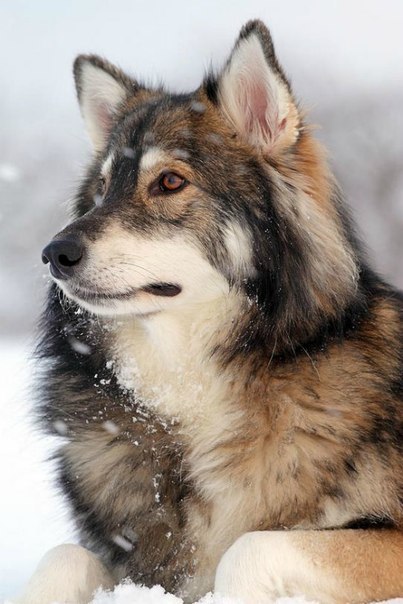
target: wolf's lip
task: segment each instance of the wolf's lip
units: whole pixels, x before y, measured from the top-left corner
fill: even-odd
[[[158,296],[167,297],[173,297],[181,293],[182,290],[181,287],[175,284],[167,283],[157,283],[155,284],[151,284],[147,286],[140,289],[142,291]]]
[[[150,284],[141,288],[137,288],[123,292],[91,291],[85,288],[77,287],[72,293],[76,296],[84,300],[92,302],[119,299],[128,299],[133,297],[142,292],[161,297],[173,297],[181,293],[182,289],[179,285],[171,283],[165,283],[162,282]]]

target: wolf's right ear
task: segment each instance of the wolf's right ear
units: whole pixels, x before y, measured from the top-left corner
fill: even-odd
[[[95,55],[79,55],[74,62],[74,76],[81,112],[94,149],[97,153],[104,148],[112,128],[114,119],[120,107],[124,101],[138,90],[137,84],[120,70],[108,62]]]
[[[273,156],[288,148],[297,140],[300,123],[299,113],[292,94],[290,85],[276,57],[270,32],[261,21],[256,20],[249,22],[243,27],[233,50],[224,68],[215,83],[216,97],[218,104],[224,115],[243,139],[252,145],[262,150],[266,155]]]

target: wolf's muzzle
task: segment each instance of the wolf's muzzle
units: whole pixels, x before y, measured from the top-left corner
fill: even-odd
[[[46,246],[42,252],[42,260],[44,264],[50,263],[50,270],[53,276],[57,279],[67,279],[72,277],[84,254],[84,245],[76,238],[68,238],[60,240],[53,240]]]

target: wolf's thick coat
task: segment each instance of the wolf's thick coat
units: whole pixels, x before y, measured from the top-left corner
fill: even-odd
[[[95,148],[95,156],[76,198],[74,221],[55,237],[59,241],[81,238],[86,252],[72,276],[51,287],[39,351],[47,359],[40,408],[41,423],[52,432],[62,429],[65,440],[58,453],[60,482],[71,505],[83,544],[99,555],[116,580],[126,576],[146,585],[158,583],[190,600],[212,588],[219,560],[234,542],[219,567],[218,587],[229,593],[236,584],[239,596],[251,590],[256,578],[251,569],[241,573],[246,558],[264,544],[266,597],[303,592],[324,601],[365,601],[403,595],[403,502],[402,296],[369,268],[322,150],[311,134],[276,58],[269,33],[259,21],[244,27],[228,62],[219,76],[210,75],[195,93],[176,95],[146,88],[97,57],[79,57],[74,68],[81,107]],[[184,185],[178,193],[157,192],[166,171],[182,176]],[[282,551],[289,576],[282,586],[268,575],[278,576]],[[293,554],[306,562],[305,579],[299,582]],[[276,565],[265,557],[278,555]]]

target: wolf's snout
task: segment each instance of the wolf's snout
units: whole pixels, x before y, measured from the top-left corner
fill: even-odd
[[[42,253],[42,260],[45,264],[50,263],[50,269],[53,276],[58,279],[67,279],[73,276],[77,266],[80,262],[83,256],[84,250],[84,245],[79,241],[75,239],[65,239],[63,240],[54,240],[45,247]]]

